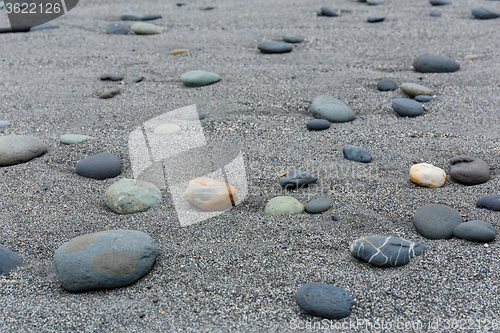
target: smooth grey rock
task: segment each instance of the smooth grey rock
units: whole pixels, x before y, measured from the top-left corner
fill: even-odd
[[[79,236],[65,243],[56,250],[53,262],[57,277],[63,288],[70,291],[76,291],[120,287],[128,285],[136,281],[147,273],[151,268],[158,254],[158,249],[153,239],[145,233],[132,230],[112,230]]]
[[[420,95],[431,95],[433,94],[433,90],[425,86],[417,84],[411,83],[406,83],[408,82],[401,84],[401,90],[402,90],[407,94],[413,97]]]
[[[386,19],[385,18],[384,16],[370,16],[369,18],[368,16],[367,22],[372,23],[382,22]]]
[[[119,74],[110,73],[106,73],[106,74],[101,75],[100,80],[118,81],[123,80],[123,75]]]
[[[310,283],[299,288],[296,293],[295,298],[297,305],[303,310],[310,315],[324,318],[337,320],[347,317],[351,314],[351,308],[356,304],[349,292],[341,288],[329,284],[319,283]]]
[[[79,143],[83,141],[88,140],[94,139],[93,137],[85,135],[75,134],[65,134],[60,136],[60,142],[63,144],[67,144],[67,145]]]
[[[162,28],[150,23],[138,22],[139,23],[134,23],[131,27],[131,29],[135,34],[140,35],[153,35],[162,33]]]
[[[429,3],[433,6],[440,6],[451,5],[451,2],[446,0],[429,0]]]
[[[18,255],[14,252],[6,247],[2,245],[0,245],[0,275],[8,273],[15,268],[21,265],[22,265],[22,261]]]
[[[149,15],[145,15],[140,18],[141,21],[147,21],[161,19],[162,17],[162,15],[158,14],[147,14]]]
[[[320,213],[327,210],[333,205],[334,201],[333,199],[326,197],[322,197],[320,198],[314,199],[308,202],[305,206],[305,211],[311,214],[315,214]]]
[[[287,34],[283,36],[283,41],[287,43],[300,43],[304,41],[304,38],[288,34]]]
[[[435,12],[436,11],[431,11],[430,14],[431,17],[441,17],[441,13]]]
[[[106,31],[108,34],[125,35],[129,33],[131,31],[129,27],[123,24],[114,22],[113,22],[106,24]]]
[[[268,40],[270,41],[265,41],[258,44],[258,49],[263,53],[269,54],[278,53],[287,53],[292,51],[293,47],[291,44],[283,41],[272,41]]]
[[[472,10],[472,14],[475,18],[480,19],[494,19],[500,17],[500,11],[497,10],[493,8],[484,6],[480,6],[482,7],[477,7]]]
[[[371,160],[371,156],[368,151],[365,150],[361,148],[351,145],[347,145],[343,147],[343,153],[345,158],[353,161],[365,163],[369,163]]]
[[[445,73],[458,71],[460,69],[460,65],[454,60],[450,58],[435,55],[427,54],[422,55],[418,56],[414,59],[413,65],[416,71],[426,73]]]
[[[6,136],[0,136],[0,166],[8,166],[23,163],[31,160],[47,152],[48,147],[39,139],[31,136],[19,135],[8,135]]]
[[[131,12],[127,12],[121,16],[121,20],[136,21],[140,21],[142,17],[143,16],[136,13]]]
[[[409,241],[404,239],[387,236],[373,235],[371,236],[366,236],[355,240],[350,247],[350,252],[354,257],[379,267],[394,267],[406,265],[416,256],[421,254],[425,250],[425,246],[419,243]]]
[[[0,129],[3,128],[5,128],[9,126],[10,122],[5,120],[0,120]]]
[[[210,72],[199,70],[196,70],[183,73],[180,78],[181,82],[187,87],[200,87],[210,85],[218,82],[222,79],[218,74]]]
[[[327,6],[323,6],[324,7],[321,7],[320,11],[318,14],[319,16],[336,17],[341,15],[338,12],[331,8]]]
[[[138,83],[144,80],[144,77],[143,76],[133,75],[135,76],[131,76],[131,78],[132,82],[137,83]]]
[[[56,29],[60,28],[60,26],[56,24],[54,24],[50,22],[46,22],[46,23],[41,24],[37,26],[31,27],[30,30],[31,31],[47,30],[52,29]]]
[[[367,4],[372,5],[380,5],[384,3],[386,1],[384,0],[367,0],[367,2],[366,0]]]
[[[420,207],[415,213],[412,219],[412,223],[420,234],[424,237],[430,239],[448,239],[453,237],[453,231],[455,227],[462,223],[462,217],[456,210],[448,206],[441,204],[427,204]]]
[[[286,189],[292,189],[306,187],[310,184],[316,183],[317,177],[311,174],[298,170],[290,170],[287,175],[279,179],[279,184]]]
[[[121,173],[121,163],[119,159],[113,154],[107,152],[103,152],[98,154],[87,157],[79,161],[76,166],[76,173],[81,176],[95,179],[102,180],[115,177]]]
[[[485,208],[494,211],[500,211],[500,194],[493,194],[491,195],[485,196],[477,200],[476,205],[479,208]]]
[[[396,82],[390,79],[381,79],[377,84],[377,89],[380,91],[391,91],[396,90],[398,86],[397,86]]]
[[[454,230],[454,235],[459,238],[475,242],[479,242],[484,243],[493,241],[495,239],[496,233],[494,226],[487,222],[482,221],[478,220],[474,220],[459,224]]]
[[[400,98],[393,100],[392,105],[393,110],[399,115],[401,116],[414,117],[418,116],[424,113],[424,109],[422,105],[422,104],[410,99],[403,98]]]
[[[145,211],[151,207],[162,202],[162,197],[161,192],[155,185],[145,181],[130,179],[122,179],[116,182],[108,188],[105,194],[105,201],[108,207],[115,212],[121,214],[128,214]]]
[[[450,175],[458,182],[467,185],[475,185],[484,183],[488,181],[490,177],[490,170],[488,164],[482,160],[478,158],[465,155],[460,155],[453,157],[450,161]]]
[[[355,115],[353,111],[345,104],[341,101],[333,97],[325,95],[321,95],[316,98],[310,106],[310,110],[313,116],[319,119],[325,119],[331,122],[346,122],[351,121],[355,119]]]
[[[422,103],[428,102],[432,100],[433,98],[432,96],[426,95],[418,95],[416,96],[415,97],[415,101]]]
[[[120,94],[120,89],[118,88],[114,88],[106,90],[101,94],[100,93],[99,98],[102,99],[107,99],[112,98],[117,95]]]
[[[324,130],[330,128],[330,126],[331,126],[329,121],[325,119],[316,119],[309,121],[306,125],[306,127],[310,130]]]

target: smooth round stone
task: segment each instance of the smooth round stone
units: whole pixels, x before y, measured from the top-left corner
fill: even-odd
[[[79,143],[83,141],[88,140],[94,139],[93,137],[85,135],[75,134],[65,134],[60,136],[60,142],[63,144],[67,144],[67,145]]]
[[[356,304],[349,292],[341,288],[329,284],[319,283],[310,283],[299,288],[296,293],[295,298],[297,305],[304,311],[310,315],[327,319],[336,320],[348,317],[351,313],[351,308]]]
[[[107,152],[103,152],[98,154],[87,157],[79,161],[76,166],[76,173],[81,176],[95,179],[102,180],[115,177],[121,173],[121,163],[119,159],[113,154]]]
[[[416,96],[415,97],[415,101],[422,103],[428,102],[432,100],[433,98],[432,96],[424,95],[418,95]]]
[[[448,206],[441,204],[428,204],[421,207],[417,210],[412,218],[412,223],[420,234],[424,237],[430,239],[447,239],[452,238],[454,234],[453,231],[458,225],[462,223],[462,217],[456,210]]]
[[[321,16],[336,17],[341,15],[336,11],[330,7],[326,6],[322,6],[324,7],[321,7],[320,12],[317,14]]]
[[[235,204],[238,198],[238,193],[236,189],[229,184],[215,180],[199,177],[200,178],[195,178],[189,181],[186,193],[186,198],[189,203],[201,210],[206,212],[219,211],[223,211],[232,208]]]
[[[409,173],[411,181],[421,186],[424,186],[432,188],[438,188],[444,185],[446,177],[444,170],[427,163],[421,163],[412,166]]]
[[[152,24],[148,23],[138,22],[139,23],[135,23],[131,26],[131,30],[135,33],[139,35],[150,35],[159,34],[162,32],[162,28]]]
[[[100,80],[116,81],[120,81],[124,79],[123,75],[119,74],[110,73],[106,73],[106,74],[101,75]]]
[[[265,211],[266,215],[274,215],[293,214],[300,213],[304,211],[304,206],[296,199],[292,197],[288,196],[279,196],[274,198],[273,198],[266,204]]]
[[[476,205],[479,208],[485,208],[494,211],[500,211],[500,194],[493,194],[491,195],[485,196],[477,200]]]
[[[177,133],[181,131],[181,127],[179,125],[175,124],[163,124],[154,128],[153,134],[158,135],[172,135]]]
[[[450,174],[456,181],[465,185],[475,185],[484,183],[488,181],[490,177],[490,170],[488,164],[482,160],[478,158],[465,155],[460,155],[453,157],[450,161]]]
[[[323,212],[327,210],[333,205],[334,201],[333,199],[326,197],[322,197],[320,198],[314,199],[308,202],[305,206],[305,211],[311,214],[315,214]]]
[[[287,53],[292,51],[293,47],[291,44],[283,41],[265,41],[260,43],[259,43],[257,47],[263,53],[269,54],[276,53]]]
[[[367,4],[372,5],[380,5],[384,3],[386,1],[384,0],[367,0],[367,2],[366,0]]]
[[[351,121],[355,119],[355,115],[353,111],[345,104],[341,101],[333,97],[325,95],[321,95],[316,98],[310,106],[310,110],[313,116],[319,119],[325,119],[331,122],[347,122]]]
[[[52,22],[49,22],[41,24],[37,26],[35,26],[30,28],[30,31],[38,31],[43,30],[56,29],[60,28],[60,26],[56,24],[50,23]]]
[[[175,49],[171,51],[168,53],[171,55],[176,55],[185,53],[189,50],[187,49]]]
[[[10,271],[19,266],[23,264],[22,263],[21,259],[17,254],[6,247],[0,244],[0,275],[9,273]]]
[[[198,112],[200,113],[189,114],[185,115],[184,116],[179,119],[181,120],[185,120],[189,121],[202,120],[206,118],[207,114],[202,112]]]
[[[183,84],[187,87],[200,87],[213,84],[218,82],[222,79],[218,74],[210,72],[198,70],[190,71],[185,73],[181,75],[180,79]]]
[[[494,226],[487,222],[482,221],[478,220],[474,220],[459,224],[454,230],[455,237],[475,242],[479,242],[484,243],[493,241],[495,239],[496,233]]]
[[[480,6],[482,7],[477,7],[472,10],[472,14],[475,18],[480,19],[494,19],[500,17],[500,11],[497,10],[493,8],[484,6]]]
[[[120,89],[118,88],[114,88],[106,90],[101,94],[100,93],[99,98],[102,99],[107,99],[112,98],[117,95],[120,94]]]
[[[155,185],[145,181],[129,179],[122,179],[109,187],[105,194],[105,201],[108,207],[117,213],[124,214],[128,214],[145,211],[151,207],[162,202],[162,197],[161,192]]]
[[[413,65],[416,71],[426,73],[441,73],[454,72],[460,70],[460,65],[454,60],[450,58],[435,55],[427,54],[422,55],[418,56],[414,59]]]
[[[391,91],[396,90],[398,86],[397,86],[396,82],[390,79],[381,79],[377,84],[377,89],[380,91]]]
[[[375,23],[384,21],[385,19],[385,17],[383,16],[370,16],[369,18],[368,16],[367,22],[371,23]]]
[[[451,5],[451,2],[446,0],[429,0],[429,3],[433,6],[440,6]]]
[[[140,82],[144,80],[144,77],[143,76],[133,75],[135,76],[131,76],[131,78],[132,82],[136,83]]]
[[[129,33],[131,31],[129,27],[123,24],[119,23],[111,22],[106,25],[106,31],[108,34],[125,35]]]
[[[441,13],[435,12],[436,11],[431,11],[430,14],[431,17],[441,17]]]
[[[306,187],[310,184],[316,183],[317,177],[313,175],[300,170],[290,170],[287,175],[279,179],[279,184],[286,189],[294,189],[299,188]]]
[[[143,16],[136,13],[130,12],[129,12],[127,13],[126,13],[121,16],[121,20],[134,21],[140,21],[142,17]]]
[[[399,238],[387,236],[374,235],[372,236],[367,236],[357,239],[351,244],[350,249],[351,254],[356,258],[364,261],[379,267],[396,267],[408,264],[415,256],[419,255],[425,250],[425,246],[419,243],[413,242]]]
[[[431,95],[433,94],[433,90],[429,88],[422,85],[411,83],[404,83],[401,85],[401,89],[407,94],[413,97],[420,95]]]
[[[351,145],[347,145],[343,147],[343,153],[345,158],[349,160],[356,161],[356,162],[369,163],[371,160],[371,156],[368,151],[365,150],[361,148]]]
[[[399,98],[394,100],[393,99],[392,106],[393,110],[399,115],[402,116],[411,117],[415,117],[420,115],[424,113],[424,109],[422,105],[422,104],[410,99],[403,98]]]
[[[289,34],[287,34],[283,36],[283,41],[287,43],[300,43],[304,41],[304,38],[296,36]]]
[[[7,128],[5,127],[9,126],[10,122],[5,120],[1,120],[0,123],[0,128]]]
[[[161,19],[162,17],[162,15],[158,14],[147,14],[149,15],[145,15],[140,18],[141,21],[147,21]]]
[[[309,121],[306,125],[306,127],[310,130],[324,130],[330,128],[330,126],[331,126],[329,121],[325,119],[316,119]]]
[[[0,166],[8,166],[23,163],[31,160],[47,152],[48,147],[39,139],[31,136],[19,135],[8,135],[6,136],[0,136]]]
[[[143,232],[131,230],[112,230],[79,236],[65,243],[56,250],[53,261],[56,275],[63,288],[70,291],[79,291],[83,290],[116,288],[128,285],[138,280],[150,270],[158,254],[157,246],[152,238]]]

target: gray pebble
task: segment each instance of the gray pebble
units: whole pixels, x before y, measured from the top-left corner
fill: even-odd
[[[398,86],[397,86],[396,82],[390,79],[381,79],[377,84],[377,89],[380,91],[391,91],[396,90]]]
[[[48,147],[39,139],[33,136],[17,135],[8,135],[6,136],[0,136],[0,166],[8,166],[23,163],[31,160],[47,152]]]
[[[300,43],[304,41],[304,38],[303,38],[288,34],[287,34],[283,36],[283,41],[287,43]]]
[[[106,24],[106,31],[108,34],[125,35],[129,33],[131,31],[129,27],[123,24],[114,22],[113,22]]]
[[[493,194],[491,195],[485,196],[477,200],[476,205],[479,208],[485,208],[494,211],[500,211],[500,194]]]
[[[259,43],[257,47],[262,53],[266,53],[270,54],[275,53],[286,53],[291,52],[293,48],[291,44],[283,41],[266,41]]]
[[[313,116],[319,119],[325,119],[331,122],[347,122],[351,121],[355,119],[355,115],[353,111],[344,103],[338,99],[327,95],[317,96],[309,108]]]
[[[333,205],[334,201],[333,199],[326,197],[322,197],[320,198],[314,199],[308,202],[305,206],[305,211],[311,214],[315,214],[320,213],[327,210]]]
[[[458,71],[460,69],[460,65],[454,60],[450,58],[435,55],[427,54],[417,56],[414,60],[413,65],[416,71],[426,73],[445,73]]]
[[[368,16],[367,22],[371,23],[375,23],[384,21],[385,19],[385,17],[383,16],[370,16],[369,18]]]
[[[147,21],[161,19],[162,17],[162,15],[156,14],[147,14],[149,15],[145,15],[140,18],[141,21]]]
[[[424,237],[430,239],[447,239],[452,238],[455,227],[462,223],[462,216],[454,209],[448,206],[441,204],[427,204],[417,209],[417,210],[412,218],[412,223],[420,234]]]
[[[500,11],[490,7],[483,6],[481,7],[477,7],[472,10],[472,14],[475,18],[480,19],[494,19],[500,17]]]
[[[331,8],[327,6],[322,6],[324,7],[321,7],[320,11],[318,14],[319,16],[323,16],[334,17],[340,16],[340,14],[338,12]]]
[[[102,75],[101,74],[100,80],[118,81],[123,80],[123,75],[119,74],[107,73]]]
[[[0,274],[4,274],[8,273],[12,270],[18,266],[22,265],[22,263],[21,259],[17,254],[6,247],[0,244]]]
[[[292,189],[306,187],[310,184],[316,183],[317,177],[311,174],[309,174],[300,170],[290,170],[285,177],[281,177],[279,180],[279,184],[286,189]]]
[[[392,105],[393,110],[399,115],[402,116],[413,117],[418,116],[424,113],[424,109],[422,105],[422,104],[410,99],[400,98],[393,100]]]
[[[104,152],[98,154],[87,157],[79,161],[76,166],[76,173],[81,176],[101,180],[117,177],[121,172],[121,163],[119,159],[113,154]]]
[[[369,163],[371,160],[371,156],[368,151],[365,150],[361,148],[351,145],[347,145],[343,147],[343,153],[345,158],[353,161],[365,163]]]
[[[351,314],[351,308],[356,304],[349,292],[341,288],[329,284],[319,283],[310,283],[299,288],[296,293],[295,298],[298,306],[303,310],[310,315],[330,319],[341,319],[347,317]]]
[[[429,0],[429,3],[433,6],[440,6],[451,5],[451,2],[446,0]]]
[[[112,88],[114,89],[109,89],[104,91],[99,97],[101,99],[107,99],[112,98],[117,95],[120,94],[120,89],[116,88]]]
[[[490,170],[488,164],[482,160],[478,158],[465,155],[460,155],[453,157],[450,161],[450,174],[452,178],[456,180],[456,181],[465,185],[475,185],[484,183],[488,181],[490,177]]]
[[[310,130],[324,130],[330,128],[331,125],[329,121],[325,119],[316,119],[309,121],[306,125],[306,127]]]
[[[494,227],[490,223],[478,220],[474,220],[459,224],[454,230],[454,235],[458,238],[464,239],[470,241],[483,243],[490,242],[494,240],[496,235],[496,231]]]
[[[428,102],[432,100],[433,98],[432,96],[426,95],[419,95],[415,97],[415,101],[422,103]]]

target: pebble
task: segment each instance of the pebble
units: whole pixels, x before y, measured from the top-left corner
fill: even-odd
[[[477,7],[472,10],[472,14],[475,18],[480,19],[494,19],[500,17],[500,11],[497,10],[493,8],[484,6],[480,6],[482,7]]]
[[[186,193],[186,198],[188,202],[203,211],[209,212],[216,211],[223,211],[233,207],[238,198],[238,192],[234,187],[226,183],[206,178],[201,177],[195,178],[189,181]]]
[[[409,173],[411,181],[421,186],[424,186],[432,188],[438,188],[444,185],[446,177],[446,173],[442,169],[427,163],[420,163],[412,166]]]
[[[420,234],[424,237],[430,239],[448,239],[453,237],[453,232],[456,227],[457,226],[462,223],[462,216],[454,209],[446,205],[440,204],[427,204],[417,209],[417,210],[412,218],[412,223]]]
[[[413,97],[420,95],[433,95],[433,90],[429,88],[422,85],[411,83],[404,83],[401,85],[401,89],[407,94]]]
[[[421,115],[424,113],[424,109],[421,103],[415,101],[410,99],[402,98],[398,98],[394,100],[393,99],[392,106],[393,110],[399,115],[401,116],[414,117]]]
[[[103,152],[98,154],[87,157],[79,161],[76,166],[76,173],[81,176],[101,180],[117,177],[121,172],[121,163],[119,159],[113,154],[107,152]]]
[[[108,34],[125,35],[129,33],[131,31],[129,27],[123,24],[119,23],[111,22],[106,25],[106,31]]]
[[[171,55],[176,55],[185,53],[189,50],[187,49],[175,49],[171,51],[168,53]]]
[[[350,252],[354,257],[379,267],[396,267],[408,264],[415,256],[419,255],[425,250],[425,246],[419,243],[409,241],[404,239],[387,236],[373,235],[371,236],[366,236],[355,240],[350,247]]]
[[[422,103],[428,102],[432,100],[433,98],[432,96],[426,95],[418,95],[416,96],[415,97],[415,101]]]
[[[118,88],[114,88],[106,90],[101,94],[100,93],[99,98],[102,99],[107,99],[112,98],[117,95],[120,94],[120,89]]]
[[[65,243],[56,250],[53,261],[55,271],[58,279],[64,289],[71,291],[79,291],[83,290],[116,288],[128,285],[138,280],[150,270],[158,254],[157,246],[152,238],[145,233],[133,230],[111,230],[79,236]]]
[[[298,306],[309,315],[334,320],[342,319],[351,315],[351,308],[356,304],[349,292],[341,288],[328,284],[316,282],[304,285],[298,289],[295,295],[295,299]]]
[[[464,56],[464,61],[471,61],[476,60],[480,57],[477,55],[471,55],[473,54]]]
[[[0,128],[5,128],[9,126],[10,122],[5,120],[0,120]]]
[[[207,114],[202,112],[200,112],[198,113],[188,114],[181,117],[180,120],[185,120],[190,121],[201,120],[205,118],[206,118]]]
[[[304,206],[296,199],[292,197],[288,196],[280,196],[272,198],[266,205],[265,210],[266,215],[274,215],[293,214],[300,213],[304,211]]]
[[[43,30],[56,29],[60,28],[60,26],[56,24],[50,23],[52,22],[49,22],[41,24],[37,26],[35,26],[30,28],[30,31],[36,31]]]
[[[184,2],[178,2],[175,4],[179,7],[185,6],[187,4]]]
[[[381,79],[377,84],[377,89],[380,91],[391,91],[396,90],[398,86],[397,86],[396,82],[391,79]]]
[[[108,73],[101,75],[100,80],[118,81],[120,81],[124,79],[123,75],[119,74]]]
[[[488,164],[482,160],[478,158],[465,155],[459,155],[454,157],[450,161],[450,173],[451,177],[461,184],[468,185],[475,185],[484,183],[488,181],[490,177],[490,170]]]
[[[0,244],[0,275],[9,273],[10,271],[19,266],[22,265],[22,261],[20,257],[14,252],[6,247]]]
[[[139,35],[150,35],[159,34],[162,32],[162,28],[152,24],[148,23],[138,22],[139,23],[135,23],[131,26],[131,30],[135,33]]]
[[[31,160],[47,152],[48,148],[41,140],[32,136],[18,135],[8,135],[6,136],[0,136],[0,166],[8,166],[23,163]]]
[[[309,108],[313,116],[320,119],[325,119],[331,122],[347,122],[351,121],[355,119],[355,115],[353,111],[345,104],[341,101],[333,97],[325,95],[317,96]]]
[[[336,17],[341,15],[338,12],[331,8],[327,6],[324,6],[320,8],[320,12],[318,12],[318,16]]]
[[[324,130],[330,128],[330,126],[331,126],[329,121],[325,119],[315,119],[308,122],[307,121],[306,127],[310,130]]]
[[[384,21],[385,19],[385,17],[383,16],[370,16],[369,18],[368,16],[367,22],[371,23],[375,23]]]
[[[494,211],[500,211],[500,194],[493,194],[491,195],[485,196],[477,200],[476,205],[479,208],[485,208]]]
[[[175,124],[163,124],[154,128],[153,134],[158,135],[172,135],[177,133],[181,131],[181,127],[179,125]]]
[[[63,134],[65,135],[61,135],[59,139],[62,144],[67,144],[67,145],[79,143],[86,140],[95,139],[91,136],[76,134]]]
[[[218,74],[210,72],[198,70],[190,71],[185,73],[181,75],[180,79],[183,84],[187,87],[200,87],[213,84],[218,82],[222,79]]]
[[[478,220],[474,220],[459,224],[454,230],[455,237],[466,240],[476,242],[485,243],[493,241],[495,239],[496,233],[494,226],[487,222],[482,221]]]
[[[140,21],[142,17],[143,16],[133,12],[127,12],[121,16],[121,20],[136,21]]]
[[[145,15],[140,18],[141,21],[148,21],[153,20],[162,19],[162,15],[158,14],[147,14],[149,15]]]
[[[380,5],[384,3],[386,1],[384,0],[367,0],[367,2],[366,0],[367,4],[372,5]]]
[[[285,34],[283,37],[283,41],[287,43],[300,43],[304,41],[304,38],[296,36],[289,34]]]
[[[430,4],[433,6],[438,6],[451,5],[451,2],[446,0],[429,0]]]
[[[368,151],[365,150],[361,148],[351,145],[347,145],[343,147],[343,154],[346,159],[358,162],[367,163],[371,162],[371,156]]]
[[[300,170],[290,170],[287,175],[279,179],[279,184],[286,189],[294,189],[299,188],[306,187],[310,184],[316,183],[317,177],[313,175]]]
[[[305,205],[305,211],[311,214],[317,214],[323,212],[327,210],[333,205],[334,201],[333,199],[326,197],[320,197],[322,198],[317,198],[310,201]]]
[[[441,13],[433,11],[431,11],[430,14],[431,17],[441,17]]]
[[[273,41],[270,40],[259,43],[257,47],[263,53],[269,54],[278,53],[286,53],[291,52],[293,48],[292,44],[282,41]]]
[[[133,75],[135,76],[131,76],[131,78],[132,82],[136,83],[140,82],[144,80],[144,77],[143,76]]]
[[[128,214],[145,211],[151,207],[162,202],[162,195],[160,190],[153,184],[144,181],[131,179],[122,179],[110,186],[105,193],[105,201],[108,207],[115,212],[121,214]]]
[[[460,70],[460,65],[454,60],[450,58],[435,55],[427,54],[417,56],[414,60],[413,65],[416,71],[426,73],[441,73],[454,72]]]

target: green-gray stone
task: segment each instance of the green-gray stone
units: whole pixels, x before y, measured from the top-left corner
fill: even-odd
[[[64,144],[69,144],[67,145],[79,143],[86,140],[94,139],[93,137],[85,135],[75,134],[65,134],[60,136],[60,142]]]
[[[265,208],[265,213],[268,215],[272,215],[293,214],[300,213],[304,211],[304,206],[296,199],[292,197],[288,196],[279,196],[270,200],[267,204]]]
[[[325,119],[331,122],[347,122],[351,121],[355,119],[355,115],[353,111],[345,104],[341,101],[333,97],[325,95],[321,95],[315,99],[310,107],[310,110],[314,117],[321,119]]]
[[[433,95],[433,90],[429,88],[422,85],[411,83],[404,83],[401,85],[401,89],[407,94],[413,97],[420,95]]]
[[[139,35],[148,35],[159,34],[162,32],[162,28],[152,24],[148,23],[138,22],[139,23],[135,23],[131,26],[131,30],[135,33]]]
[[[283,36],[283,41],[289,43],[300,43],[304,41],[304,38],[299,37],[294,35],[287,34]]]
[[[221,80],[221,78],[218,74],[210,72],[198,70],[190,71],[185,73],[181,75],[180,79],[183,84],[188,87],[200,87],[212,84],[217,82]]]
[[[138,21],[140,21],[142,17],[143,16],[136,13],[131,12],[127,12],[121,16],[121,20]]]
[[[117,213],[123,214],[127,214],[145,211],[151,207],[160,203],[162,199],[161,191],[154,185],[145,181],[129,179],[122,179],[109,187],[105,194],[105,201],[108,207]]]

